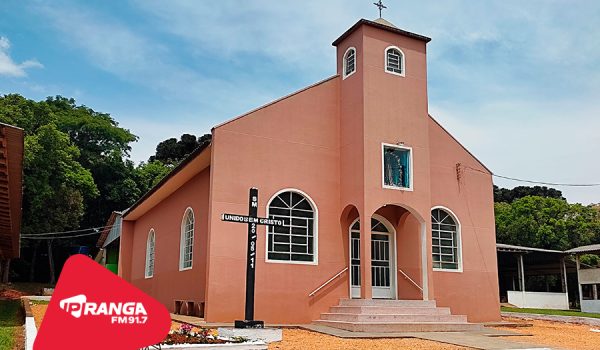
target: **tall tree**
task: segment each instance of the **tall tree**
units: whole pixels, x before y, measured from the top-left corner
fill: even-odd
[[[494,186],[494,200],[496,203],[500,202],[504,202],[511,203],[515,200],[528,196],[536,196],[560,199],[566,200],[562,195],[562,191],[544,186],[518,186],[511,189],[501,188],[495,185]]]
[[[188,134],[183,134],[179,140],[172,138],[162,141],[157,145],[155,155],[151,156],[149,160],[151,162],[157,160],[167,164],[175,165],[180,162],[200,145],[211,140],[211,134],[206,134],[198,138],[194,135]]]
[[[24,174],[28,174],[24,178],[23,207],[23,218],[22,233],[27,234],[32,234],[65,230],[77,227],[84,213],[84,200],[98,197],[98,190],[90,172],[79,164],[76,160],[79,156],[79,149],[72,144],[68,136],[60,131],[54,124],[48,124],[38,128],[36,134],[25,136]],[[47,245],[51,275],[51,283],[54,283],[54,261],[52,257],[52,240],[47,240]],[[35,253],[40,242],[36,242]]]

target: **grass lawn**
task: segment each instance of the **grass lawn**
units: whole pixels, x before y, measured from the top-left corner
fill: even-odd
[[[555,315],[560,316],[574,316],[581,317],[600,318],[600,314],[596,313],[587,313],[574,310],[557,310],[541,309],[521,308],[503,307],[505,306],[501,307],[501,312],[531,313],[532,314]]]
[[[19,300],[0,300],[0,349],[12,349],[16,346],[15,342],[22,330],[22,319],[23,317]]]

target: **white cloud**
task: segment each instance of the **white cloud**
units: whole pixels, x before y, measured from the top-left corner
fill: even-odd
[[[30,68],[43,68],[42,64],[36,60],[28,60],[18,63],[13,60],[9,54],[9,50],[11,45],[9,39],[0,35],[0,76],[2,75],[16,77],[24,77],[27,75],[26,70]]]

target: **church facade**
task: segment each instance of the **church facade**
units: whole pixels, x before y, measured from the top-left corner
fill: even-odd
[[[336,75],[212,128],[212,141],[201,146],[160,183],[123,214],[118,274],[166,305],[173,312],[185,311],[203,316],[207,322],[230,322],[244,317],[247,237],[247,226],[220,220],[223,213],[245,214],[248,210],[248,189],[259,188],[258,216],[283,220],[284,226],[258,226],[256,265],[255,318],[271,323],[309,323],[344,298],[369,299],[434,300],[439,305],[466,316],[470,322],[500,320],[491,172],[428,114],[426,45],[431,39],[399,29],[382,19],[374,21],[362,19],[335,40],[337,67]]]

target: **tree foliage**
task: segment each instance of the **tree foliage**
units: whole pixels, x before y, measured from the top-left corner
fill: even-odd
[[[511,203],[515,200],[528,196],[536,196],[560,199],[564,199],[561,191],[553,188],[549,188],[545,186],[517,186],[512,189],[500,188],[494,185],[494,203],[502,202]]]
[[[136,166],[128,158],[132,143],[138,138],[128,130],[122,127],[108,114],[95,111],[88,107],[76,104],[75,100],[58,96],[41,101],[33,101],[16,94],[0,96],[0,122],[23,128],[25,134],[23,213],[22,234],[28,234],[64,231],[101,226],[113,210],[125,210],[170,171],[171,167],[158,161]],[[58,241],[65,249],[70,245],[94,245],[97,236]],[[52,242],[48,240],[48,255],[52,257]],[[38,244],[33,244],[33,261],[38,250]],[[25,250],[31,241],[25,240]],[[49,258],[52,271],[53,260]],[[191,142],[186,138],[183,143]]]
[[[84,213],[84,201],[96,198],[99,193],[90,171],[81,166],[77,161],[79,154],[78,148],[72,144],[67,135],[58,130],[57,126],[52,123],[39,127],[35,134],[27,136],[25,140],[24,173],[23,213],[24,223],[22,233],[34,233],[54,231],[60,231],[72,228],[74,223],[78,224]]]
[[[183,134],[178,141],[176,138],[170,138],[161,142],[157,145],[155,155],[151,156],[149,160],[151,162],[156,161],[160,161],[166,164],[177,164],[180,162],[200,145],[211,139],[211,134],[206,134],[198,138],[194,135],[188,134]]]
[[[556,250],[565,250],[583,245],[600,243],[600,213],[591,206],[586,206],[579,204],[570,204],[563,199],[535,196],[528,196],[514,200],[512,203],[502,202],[495,204],[497,242],[502,243]]]

